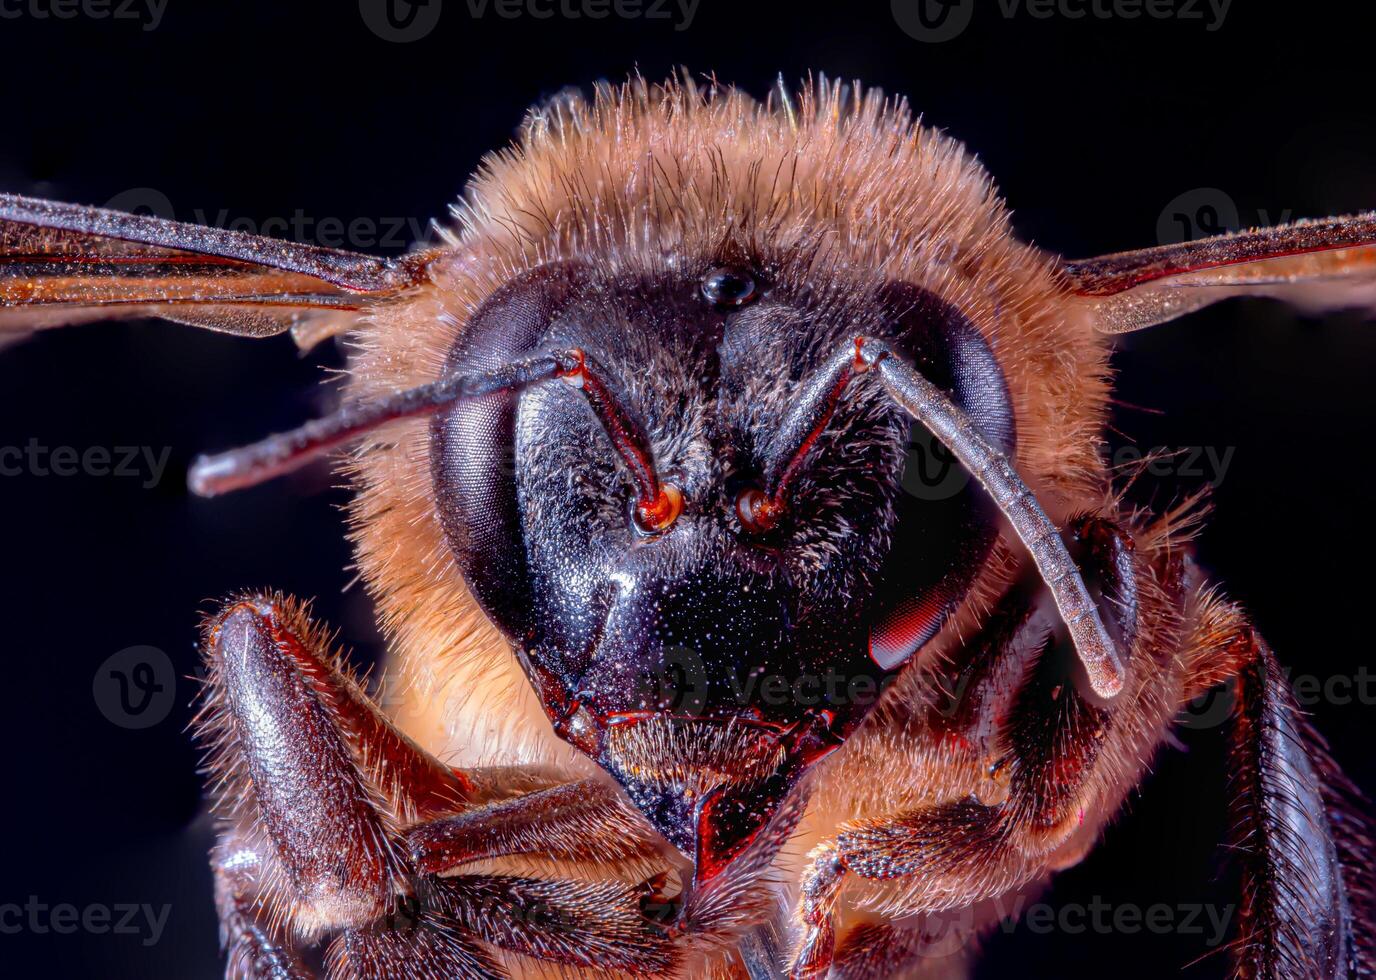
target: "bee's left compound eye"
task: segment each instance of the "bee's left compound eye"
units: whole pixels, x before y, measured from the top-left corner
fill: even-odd
[[[741,270],[730,268],[716,268],[704,277],[701,288],[705,298],[715,305],[723,307],[733,307],[740,306],[754,299],[757,293],[757,284],[753,277]]]

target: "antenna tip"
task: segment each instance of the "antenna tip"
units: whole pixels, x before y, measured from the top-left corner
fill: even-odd
[[[187,472],[187,485],[190,492],[197,496],[208,498],[213,497],[225,492],[224,480],[232,473],[234,468],[232,459],[227,459],[225,455],[215,456],[200,455],[193,461]]]

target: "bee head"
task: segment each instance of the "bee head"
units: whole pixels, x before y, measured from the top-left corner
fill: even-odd
[[[502,390],[451,405],[431,421],[431,469],[441,522],[470,591],[512,643],[558,734],[607,768],[661,832],[696,862],[699,880],[715,874],[746,847],[805,769],[848,737],[905,661],[935,635],[985,563],[999,526],[977,488],[958,480],[938,491],[926,478],[934,464],[930,441],[865,378],[833,392],[817,379],[827,360],[858,331],[885,338],[949,393],[994,444],[1011,449],[1014,424],[1006,385],[988,345],[959,312],[930,293],[901,283],[811,282],[781,272],[778,262],[710,256],[645,273],[572,262],[536,268],[494,293],[473,315],[449,355],[446,374],[475,373],[546,351],[585,351],[596,370],[561,383]]]

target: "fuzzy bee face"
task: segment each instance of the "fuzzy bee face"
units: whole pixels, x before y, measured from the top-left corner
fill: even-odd
[[[459,404],[431,422],[432,475],[446,536],[469,588],[515,648],[557,732],[616,776],[666,836],[698,861],[699,871],[723,866],[749,840],[806,765],[842,742],[910,654],[935,635],[988,556],[997,526],[972,486],[945,499],[920,499],[902,491],[910,424],[880,393],[860,384],[847,394],[814,445],[795,445],[782,423],[827,360],[857,330],[890,340],[947,390],[994,442],[1011,450],[1014,424],[1006,383],[987,345],[958,311],[917,286],[833,277],[811,282],[789,268],[790,255],[736,259],[672,255],[662,269],[622,272],[605,263],[566,262],[539,267],[497,290],[474,314],[449,355],[446,372],[472,372],[539,351],[575,348],[589,352],[608,373],[603,381],[648,438],[656,470],[682,497],[682,512],[665,528],[648,532],[636,522],[634,485],[584,396],[566,384],[500,392]],[[795,469],[783,518],[768,528],[754,526],[740,504],[791,464]],[[737,774],[708,791],[662,774],[703,768]],[[687,765],[713,744],[723,763],[741,753],[770,759],[766,766]],[[653,765],[645,764],[647,739],[663,749]],[[730,811],[729,830],[704,814]]]
[[[956,143],[915,125],[902,105],[834,87],[765,106],[734,91],[637,84],[535,111],[516,147],[489,158],[459,210],[463,231],[427,264],[431,281],[405,305],[376,307],[351,366],[351,394],[361,399],[555,350],[581,349],[605,369],[607,387],[644,435],[656,472],[682,493],[682,511],[668,528],[647,535],[637,525],[632,479],[584,396],[564,384],[541,385],[456,403],[431,419],[405,422],[359,448],[355,515],[361,567],[378,600],[421,739],[454,759],[479,763],[519,748],[528,758],[576,768],[590,760],[617,779],[654,824],[709,876],[749,843],[808,764],[847,740],[899,670],[1002,574],[991,560],[1000,522],[974,482],[939,494],[923,493],[912,471],[928,438],[867,377],[850,384],[807,452],[782,423],[793,407],[814,397],[820,368],[859,333],[888,342],[954,401],[992,445],[1017,457],[1033,486],[1095,480],[1102,348],[1051,315],[1058,285],[1042,256],[1013,239],[985,174]],[[771,488],[799,455],[781,517],[766,524],[751,520],[750,493]],[[683,775],[691,770],[721,773],[711,787]]]

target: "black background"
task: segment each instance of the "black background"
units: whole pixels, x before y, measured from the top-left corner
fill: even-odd
[[[946,43],[922,44],[900,29],[887,3],[803,4],[704,0],[683,31],[672,20],[473,17],[467,4],[448,0],[432,33],[411,43],[387,42],[368,29],[355,1],[327,5],[171,0],[155,31],[139,20],[40,17],[45,0],[5,0],[0,25],[0,189],[83,203],[140,202],[154,188],[183,220],[242,219],[250,229],[299,212],[309,220],[297,238],[330,242],[324,218],[421,221],[442,214],[483,152],[506,142],[526,105],[563,87],[640,71],[657,79],[679,63],[763,94],[779,72],[791,82],[813,69],[906,93],[928,121],[967,141],[999,180],[1022,236],[1075,257],[1154,243],[1169,202],[1233,202],[1243,223],[1376,207],[1376,153],[1369,28],[1358,5],[1282,5],[1236,0],[1216,31],[1204,19],[1001,15],[997,2],[978,2],[970,28]],[[213,596],[263,584],[318,598],[317,608],[365,662],[379,653],[367,600],[351,582],[339,508],[345,497],[318,471],[210,503],[188,497],[181,474],[195,452],[247,441],[318,411],[328,397],[313,384],[337,354],[298,355],[287,338],[251,343],[154,321],[73,328],[19,343],[0,355],[0,446],[171,447],[167,474],[150,490],[139,477],[0,476],[4,579],[0,607],[5,678],[0,903],[171,904],[160,942],[85,932],[0,934],[0,972],[8,976],[213,977],[218,969],[195,754],[184,731],[195,683],[182,676],[169,717],[142,731],[111,723],[92,696],[98,667],[119,649],[146,644],[167,652],[180,676],[195,672],[195,624]],[[1339,680],[1369,664],[1371,380],[1376,334],[1353,315],[1307,320],[1267,302],[1233,302],[1120,344],[1121,400],[1156,411],[1120,410],[1116,444],[1233,450],[1200,551],[1208,569],[1248,606],[1294,673]],[[1234,902],[1222,848],[1224,768],[1218,730],[1186,731],[1094,856],[1058,879],[1048,899],[1056,908],[1100,897],[1116,906]],[[1161,977],[1210,952],[1203,935],[1021,929],[992,941],[978,975]],[[1371,699],[1322,699],[1313,710],[1341,760],[1368,790],[1376,789]],[[1142,498],[1164,504],[1212,476],[1182,471],[1142,488]],[[1216,952],[1183,972],[1188,978],[1224,975]]]

